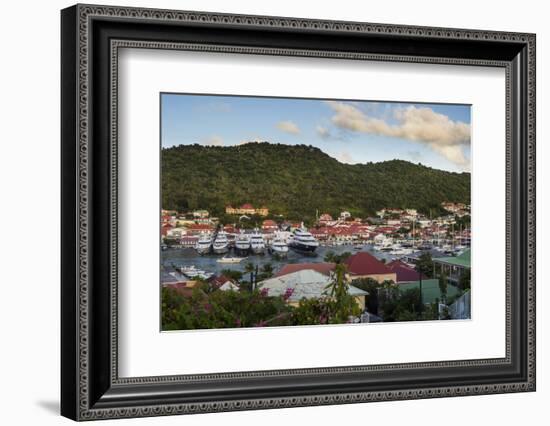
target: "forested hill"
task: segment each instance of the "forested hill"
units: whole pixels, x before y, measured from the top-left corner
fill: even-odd
[[[182,210],[204,208],[221,215],[226,205],[238,206],[244,203],[267,206],[271,212],[284,215],[290,219],[313,218],[317,209],[334,215],[343,210],[348,210],[354,215],[364,217],[383,207],[414,208],[427,212],[431,209],[438,212],[441,201],[470,202],[470,174],[447,172],[400,160],[351,165],[341,163],[313,146],[273,144],[264,142],[225,147],[195,145],[182,145],[162,150],[162,208]]]

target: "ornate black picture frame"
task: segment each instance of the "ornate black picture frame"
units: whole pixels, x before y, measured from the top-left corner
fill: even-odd
[[[61,414],[75,420],[84,420],[255,409],[529,391],[535,391],[535,34],[531,34],[346,22],[83,5],[76,5],[61,11],[62,85],[62,272],[61,295],[62,343]],[[502,67],[506,72],[506,162],[506,354],[505,358],[421,363],[374,365],[178,376],[119,378],[117,363],[117,127],[117,52],[120,47],[175,49],[368,60]]]

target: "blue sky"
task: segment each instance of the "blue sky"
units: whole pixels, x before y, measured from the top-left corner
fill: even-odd
[[[254,141],[266,141],[291,145],[300,144],[313,145],[342,162],[351,164],[401,159],[440,169],[459,172],[470,170],[470,105],[400,103],[386,102],[252,97],[174,94],[161,94],[161,142],[163,147],[197,143],[206,145],[229,146]]]

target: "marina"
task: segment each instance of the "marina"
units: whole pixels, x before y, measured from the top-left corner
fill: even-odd
[[[235,248],[230,249],[229,254],[223,257],[213,254],[199,255],[196,249],[190,248],[171,248],[161,252],[161,264],[164,270],[169,271],[176,269],[178,270],[193,267],[192,272],[196,270],[212,274],[219,275],[224,270],[233,270],[245,273],[247,263],[252,263],[261,267],[270,263],[275,271],[288,264],[303,263],[325,263],[325,256],[330,252],[339,255],[346,253],[368,252],[383,262],[390,262],[397,259],[408,260],[411,255],[420,254],[426,251],[409,249],[403,254],[405,249],[395,252],[380,250],[373,244],[345,244],[341,245],[319,245],[314,253],[302,252],[287,249],[284,256],[277,256],[276,250],[269,254],[250,254],[246,257],[237,256]],[[431,251],[443,255],[444,251],[440,249]]]

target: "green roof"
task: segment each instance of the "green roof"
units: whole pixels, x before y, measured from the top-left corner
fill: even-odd
[[[422,281],[422,300],[424,304],[429,304],[434,303],[438,298],[440,302],[442,298],[439,286],[439,279],[427,279]],[[399,288],[402,292],[416,288],[419,288],[421,282],[417,281],[413,281],[411,282],[401,282],[397,284]],[[451,285],[447,285],[447,299],[455,296],[460,292],[455,286]]]
[[[432,259],[435,262],[439,262],[463,267],[470,268],[471,249],[466,249],[458,256],[453,256],[437,258]]]

